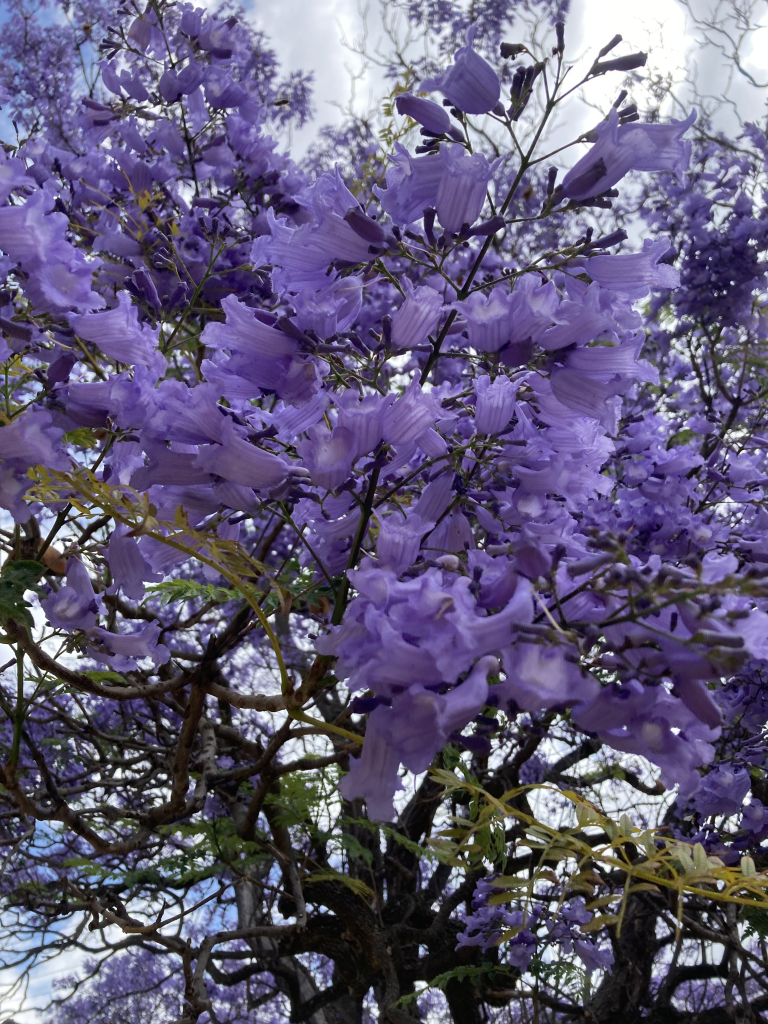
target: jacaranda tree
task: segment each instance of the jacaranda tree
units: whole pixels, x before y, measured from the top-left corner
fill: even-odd
[[[393,56],[381,119],[326,131],[301,164],[285,153],[285,130],[310,118],[310,78],[281,76],[274,53],[241,11],[206,12],[189,3],[7,0],[0,44],[5,136],[0,163],[0,462],[1,550],[0,899],[5,1015],[17,1012],[30,975],[63,954],[78,968],[55,984],[42,1017],[51,1024],[535,1022],[754,1024],[768,1019],[768,746],[768,212],[767,135],[755,124],[731,141],[711,133],[704,114],[644,121],[629,93],[647,59],[614,37],[578,71],[570,65],[563,3],[390,2],[433,40],[432,58]],[[587,136],[560,138],[579,97],[612,75],[618,96]]]

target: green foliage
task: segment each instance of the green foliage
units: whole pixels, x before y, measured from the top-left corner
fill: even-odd
[[[76,446],[90,449],[98,447],[99,440],[95,437],[91,428],[85,427],[80,427],[64,433],[64,440],[69,443]]]
[[[313,873],[304,879],[305,884],[325,882],[334,882],[342,885],[367,902],[375,899],[375,894],[372,889],[361,880],[349,876],[328,868]]]
[[[84,674],[93,681],[97,683],[105,683],[112,682],[125,685],[125,679],[119,673],[109,670],[87,670]]]
[[[354,836],[348,833],[343,833],[340,840],[341,845],[351,860],[361,860],[365,862],[366,866],[371,867],[373,863],[373,852],[367,848]]]
[[[386,839],[391,840],[418,858],[429,860],[441,860],[440,856],[436,851],[423,847],[405,836],[395,828],[380,822],[373,822],[366,819],[346,818],[344,822],[364,828],[376,835],[380,832]]]
[[[697,436],[695,432],[689,428],[684,428],[679,431],[670,437],[667,443],[667,448],[669,449],[687,444]]]
[[[394,1005],[404,1007],[413,1003],[429,989],[434,988],[444,990],[449,983],[454,980],[461,982],[468,980],[475,983],[484,978],[493,983],[500,980],[508,983],[516,978],[513,972],[506,966],[485,962],[479,966],[473,965],[461,965],[434,977],[425,988],[406,995],[397,1000]]]
[[[764,939],[768,939],[768,910],[756,907],[755,908],[745,907],[743,911],[743,916],[747,922],[747,926],[745,934],[746,937],[757,935]]]
[[[311,812],[320,802],[320,788],[316,779],[302,772],[282,776],[279,792],[268,794],[264,802],[277,810],[276,819],[278,824],[287,828],[313,821]]]
[[[30,628],[33,624],[33,619],[27,610],[30,606],[24,598],[24,593],[28,590],[38,590],[37,585],[44,569],[40,562],[33,560],[13,560],[9,559],[5,563],[0,574],[0,622],[4,623],[13,620],[21,622]]]
[[[162,604],[166,605],[176,602],[183,602],[201,599],[208,603],[223,604],[240,598],[240,594],[236,590],[208,584],[203,584],[190,579],[175,578],[151,585],[146,588],[149,593],[159,595]]]

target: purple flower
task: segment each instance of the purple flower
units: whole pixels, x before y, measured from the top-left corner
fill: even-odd
[[[574,949],[584,965],[589,976],[596,970],[607,970],[614,964],[613,950],[610,946],[598,947],[596,943],[581,939],[575,939],[573,943]]]
[[[645,297],[652,288],[673,289],[680,283],[680,272],[666,264],[660,264],[659,260],[670,250],[669,238],[662,237],[655,240],[645,238],[642,253],[594,256],[583,260],[584,268],[591,278],[603,287],[621,293],[634,300]]]
[[[123,363],[144,365],[156,367],[160,373],[165,366],[165,361],[157,350],[158,340],[158,331],[138,322],[138,310],[125,291],[118,293],[118,306],[103,312],[70,317],[70,324],[80,337],[99,346],[106,355]]]
[[[742,808],[743,801],[750,791],[751,783],[750,774],[745,767],[735,767],[727,763],[722,763],[711,769],[703,779],[694,801],[696,809],[702,816],[719,815],[731,816],[739,812]]]
[[[394,445],[416,443],[429,457],[437,457],[446,451],[445,442],[434,429],[433,425],[441,416],[440,404],[429,392],[424,392],[417,378],[402,395],[384,412],[383,423],[383,436],[386,441]]]
[[[68,469],[68,461],[61,445],[63,431],[54,425],[50,413],[42,409],[34,408],[18,416],[5,426],[0,427],[0,461],[9,463],[25,470],[36,465],[43,465],[51,469]]]
[[[459,49],[454,56],[454,64],[441,74],[423,81],[419,87],[421,91],[439,91],[456,107],[465,113],[474,115],[486,113],[492,110],[500,100],[501,88],[498,77],[493,69],[472,47],[475,31],[474,25],[467,33],[467,45]]]
[[[682,136],[697,118],[694,110],[685,121],[673,121],[669,124],[619,124],[619,112],[613,107],[607,119],[596,127],[597,141],[586,155],[580,159],[566,175],[562,183],[564,193],[568,198],[578,200],[590,198],[610,189],[630,170],[653,171],[671,170],[681,175],[687,168],[690,160],[691,142],[682,142]]]
[[[644,335],[639,332],[636,337],[630,338],[619,345],[599,345],[577,348],[568,353],[566,361],[567,366],[595,380],[605,383],[623,378],[626,382],[645,381],[658,384],[658,370],[649,363],[638,359],[645,340]]]
[[[238,377],[242,377],[246,395],[252,396],[253,386],[274,392],[286,402],[304,402],[314,394],[320,383],[316,364],[311,358],[300,354],[297,341],[272,325],[230,294],[221,302],[227,318],[224,324],[209,321],[203,332],[202,341],[213,349],[229,349],[235,356],[224,366]]]
[[[476,400],[475,409],[475,427],[478,433],[496,434],[503,430],[510,422],[514,413],[519,381],[513,382],[506,376],[501,374],[492,383],[488,375],[479,376],[475,383]]]
[[[203,343],[214,349],[223,348],[249,356],[253,359],[259,359],[276,361],[296,354],[298,350],[297,341],[258,317],[255,311],[246,306],[233,295],[228,295],[221,302],[226,318],[224,324],[212,321],[207,324],[202,336]]]
[[[350,328],[359,314],[362,303],[362,284],[359,277],[350,276],[338,279],[331,284],[318,290],[308,288],[301,291],[292,302],[296,311],[296,322],[302,331],[312,330],[321,338],[327,338],[337,333],[342,333]]]
[[[502,286],[495,287],[487,297],[476,291],[466,300],[454,303],[454,307],[468,320],[468,335],[470,344],[479,351],[490,352],[501,351],[511,343],[515,345],[538,340],[554,321],[559,302],[556,291],[550,283],[543,283],[536,275],[528,274],[517,281],[514,291],[509,292]]]
[[[360,797],[366,800],[369,818],[390,821],[395,817],[393,796],[402,786],[399,777],[399,756],[390,743],[392,710],[380,705],[368,716],[365,739],[361,756],[357,758],[350,757],[350,771],[339,781],[339,790],[344,798],[349,801]]]
[[[423,521],[420,515],[412,513],[404,520],[398,512],[380,520],[376,548],[377,559],[381,567],[399,575],[416,561],[419,551],[422,538],[435,524]]]
[[[145,590],[144,582],[156,582],[163,578],[153,572],[143,555],[135,538],[126,535],[128,528],[120,523],[113,531],[104,555],[110,567],[113,583],[108,592],[115,593],[120,589],[130,600],[142,600]]]
[[[202,82],[204,77],[205,67],[202,63],[191,59],[188,64],[176,74],[176,82],[178,90],[184,95],[188,95],[195,91]]]
[[[465,681],[445,694],[438,694],[419,684],[410,687],[394,701],[390,718],[392,742],[402,763],[414,773],[420,773],[428,768],[435,754],[442,749],[451,734],[458,732],[469,722],[479,714],[488,697],[487,674],[498,671],[498,661],[491,656],[479,660]]]
[[[274,490],[284,483],[288,476],[289,467],[276,455],[250,443],[240,436],[231,420],[225,418],[221,444],[202,446],[192,463],[195,468],[258,491],[268,492]]]
[[[439,293],[429,286],[423,285],[414,288],[409,279],[404,277],[403,284],[406,294],[406,298],[393,317],[391,333],[392,345],[395,351],[411,349],[425,342],[437,325],[444,307]]]
[[[358,215],[363,219],[357,200],[345,186],[338,171],[323,175],[300,196],[304,213],[299,227],[294,227],[284,218],[277,219],[272,209],[268,210],[267,221],[272,236],[258,237],[252,248],[251,259],[257,267],[269,262],[282,269],[280,280],[294,288],[305,285],[314,288],[322,288],[328,283],[327,272],[330,264],[337,260],[353,264],[370,262],[373,257],[371,239],[363,236],[354,227]],[[374,221],[369,221],[379,238],[384,234]],[[374,252],[381,251],[374,245]]]
[[[444,164],[438,155],[414,157],[398,142],[392,157],[392,164],[388,169],[386,175],[386,189],[374,188],[374,192],[379,198],[382,208],[397,225],[406,227],[423,217],[425,210],[436,206],[438,190],[444,173]]]
[[[511,340],[512,332],[512,322],[510,314],[510,306],[512,294],[497,285],[487,296],[477,290],[466,300],[455,302],[454,307],[467,319],[469,343],[477,350],[487,352],[497,352]]]
[[[172,103],[179,99],[182,94],[178,81],[178,76],[175,71],[168,68],[160,78],[158,84],[158,89],[163,100],[168,103]]]
[[[444,169],[437,192],[436,203],[437,216],[444,229],[450,233],[459,232],[464,225],[471,226],[478,218],[485,203],[487,189],[494,170],[481,153],[468,154],[460,144],[441,149],[440,156]]]
[[[635,679],[626,684],[606,686],[594,699],[574,709],[572,716],[579,728],[596,733],[605,742],[617,749],[643,756],[660,767],[662,781],[668,786],[679,784],[681,798],[686,799],[699,789],[700,778],[696,769],[711,762],[716,754],[711,742],[719,737],[720,729],[707,727],[679,700],[666,693],[662,687],[645,687]]]
[[[67,218],[63,213],[54,212],[46,216],[46,196],[42,191],[36,191],[22,204],[0,208],[0,249],[17,260],[27,264],[40,265],[48,260],[68,258],[70,247],[65,237]]]
[[[567,367],[555,369],[551,375],[551,392],[561,404],[583,416],[592,417],[598,420],[607,432],[612,434],[616,432],[620,403],[616,397],[628,390],[632,382],[614,378],[604,383],[576,370]]]
[[[98,659],[114,665],[118,670],[129,671],[137,668],[135,659],[148,658],[152,660],[155,669],[169,660],[170,654],[167,647],[157,642],[162,628],[156,623],[148,623],[138,632],[117,634],[97,626],[88,630],[88,636],[100,646],[91,648],[92,655]],[[106,652],[106,656],[102,653],[102,649]]]
[[[356,439],[356,458],[366,454],[374,450],[383,438],[384,418],[385,411],[392,402],[392,396],[382,396],[376,393],[360,398],[351,388],[337,398],[338,424],[350,430]]]
[[[393,702],[393,707],[377,706],[369,716],[362,757],[358,760],[351,759],[350,773],[341,780],[339,788],[345,798],[366,797],[370,817],[391,820],[394,816],[392,798],[401,785],[397,774],[400,761],[415,774],[424,771],[451,734],[459,731],[480,712],[488,697],[487,675],[498,670],[497,660],[491,656],[480,659],[463,682],[443,695],[418,683],[411,686]]]
[[[768,828],[768,807],[763,804],[760,800],[753,796],[750,803],[743,806],[740,827],[748,831],[753,834],[760,835]]]
[[[41,604],[47,619],[54,628],[68,631],[77,630],[89,630],[96,626],[99,608],[89,575],[83,563],[75,556],[67,561],[67,582]]]
[[[456,552],[463,553],[475,547],[475,540],[470,523],[462,511],[458,508],[453,510],[442,520],[430,535],[425,545],[426,548],[447,552]]]
[[[578,704],[594,699],[600,691],[599,685],[591,675],[581,671],[577,663],[569,659],[562,647],[553,648],[531,643],[519,643],[504,652],[504,669],[508,680],[495,689],[500,699],[513,700],[521,710],[534,712],[550,708]]]
[[[308,430],[308,438],[299,442],[295,448],[309,471],[312,481],[321,487],[333,490],[348,479],[356,453],[357,443],[354,434],[344,426],[337,426],[330,432],[324,425],[318,424]]]
[[[593,284],[587,288],[582,301],[564,300],[553,312],[553,326],[549,326],[536,338],[540,346],[549,352],[571,345],[582,346],[608,332],[616,332],[616,322],[610,311],[602,306],[602,293],[599,285]]]
[[[102,264],[96,259],[86,260],[82,253],[73,247],[66,237],[67,219],[63,213],[45,211],[50,200],[44,192],[36,191],[22,205],[0,208],[0,249],[18,261],[29,276],[25,289],[35,308],[55,312],[101,308],[104,304],[103,298],[91,289],[93,273]]]
[[[13,190],[23,186],[33,186],[33,180],[26,174],[26,167],[21,159],[8,159],[3,153],[0,157],[0,201],[5,201]],[[445,114],[446,121],[449,115]]]

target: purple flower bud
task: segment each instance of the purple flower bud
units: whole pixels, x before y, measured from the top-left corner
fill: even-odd
[[[455,145],[441,151],[444,172],[439,185],[436,202],[437,215],[444,229],[452,233],[459,232],[464,224],[471,226],[478,218],[485,203],[487,190],[493,171],[484,155],[479,153],[467,154],[461,146]]]
[[[487,237],[496,233],[504,228],[506,223],[504,219],[501,215],[496,215],[476,225],[469,230],[468,235],[472,237]]]
[[[359,207],[352,207],[346,211],[343,219],[352,227],[353,231],[370,244],[375,245],[381,245],[385,238],[385,231],[376,221],[365,215]]]
[[[521,43],[514,43],[502,42],[500,45],[500,53],[503,59],[515,58],[521,53],[526,52],[526,46]]]
[[[456,52],[453,65],[440,75],[426,80],[419,87],[420,91],[438,90],[457,108],[467,114],[475,115],[489,112],[495,107],[499,100],[501,92],[500,82],[494,70],[472,47],[475,31],[474,25],[467,33],[467,45]]]
[[[591,75],[598,75],[613,71],[631,71],[643,66],[647,63],[647,53],[638,52],[636,53],[613,59],[609,61],[596,61],[591,70]]]
[[[450,116],[444,108],[430,100],[415,96],[411,93],[398,95],[396,102],[397,112],[403,116],[407,116],[437,135],[448,133],[452,127]]]
[[[623,36],[620,34],[616,34],[610,41],[601,48],[598,54],[598,58],[602,57],[612,50],[623,40]]]

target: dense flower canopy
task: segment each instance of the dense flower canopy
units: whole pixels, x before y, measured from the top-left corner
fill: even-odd
[[[78,972],[59,981],[45,1012],[51,1024],[122,1020],[197,1022],[529,1021],[765,1020],[768,899],[768,691],[766,275],[766,135],[752,124],[736,143],[714,142],[699,114],[644,122],[624,89],[592,131],[562,147],[547,134],[578,83],[565,51],[564,5],[519,5],[549,19],[546,49],[506,41],[510,4],[482,3],[469,21],[461,4],[401,4],[410,20],[462,39],[452,58],[394,73],[386,129],[335,137],[339,159],[292,160],[280,133],[310,117],[308,78],[280,78],[274,54],[241,13],[170,2],[35,9],[14,0],[4,41],[3,89],[17,128],[0,153],[2,424],[0,428],[0,612],[8,654],[0,688],[2,926],[17,937],[6,957],[9,1007],[27,972],[64,949],[80,953]],[[577,85],[644,67],[645,54],[620,55],[618,36],[597,54]],[[30,46],[49,69],[38,92],[25,61]]]

